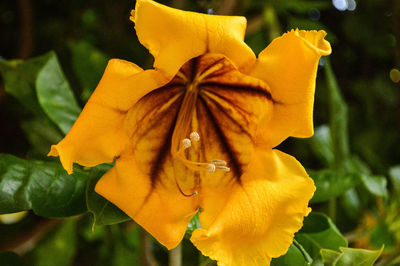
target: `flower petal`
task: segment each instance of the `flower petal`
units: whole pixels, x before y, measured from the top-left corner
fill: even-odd
[[[324,38],[326,34],[324,31],[307,31],[293,30],[276,39],[265,49],[261,52],[253,70],[250,74],[266,82],[270,86],[272,97],[278,102],[274,106],[274,113],[272,119],[263,125],[260,129],[259,139],[270,147],[275,147],[289,136],[300,137],[309,137],[313,135],[313,110],[315,83],[318,63],[321,56],[331,54],[331,49],[330,44]]]
[[[149,177],[143,174],[138,168],[132,152],[132,147],[117,159],[115,166],[104,175],[96,185],[95,191],[119,207],[159,241],[169,249],[176,247],[182,239],[186,231],[187,225],[195,213],[197,207],[192,198],[184,197],[179,191],[175,184],[171,187],[159,183],[155,186]]]
[[[171,75],[175,74],[184,63],[192,58],[208,52],[220,53],[225,55],[235,63],[238,68],[247,63],[253,63],[255,60],[255,55],[249,47],[243,42],[246,26],[246,19],[242,17],[223,16],[202,14],[175,9],[162,5],[150,0],[137,0],[134,14],[132,19],[135,23],[135,28],[140,42],[148,49],[155,59],[154,67],[162,70]]]
[[[168,82],[163,75],[154,70],[150,70],[144,71],[139,67],[132,63],[122,60],[114,59],[109,62],[101,81],[72,128],[64,139],[56,145],[52,146],[48,156],[60,156],[61,163],[68,173],[72,173],[72,165],[74,161],[85,166],[94,166],[101,163],[113,161],[114,157],[118,156],[120,153],[129,142],[128,138],[122,129],[127,110],[139,100],[142,96],[166,82]]]
[[[293,240],[294,233],[301,228],[304,216],[308,214],[309,210],[307,206],[315,190],[314,184],[298,161],[286,154],[276,150],[268,151],[257,149],[254,154],[255,158],[241,178],[241,183],[234,183],[229,189],[223,188],[216,190],[211,188],[202,190],[199,195],[204,199],[201,205],[204,211],[200,213],[200,222],[203,228],[193,232],[191,240],[202,253],[218,261],[220,265],[265,265],[270,262],[271,258],[280,256],[286,252]],[[220,200],[226,196],[230,197],[225,202]]]

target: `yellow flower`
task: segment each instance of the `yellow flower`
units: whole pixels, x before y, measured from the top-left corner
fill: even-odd
[[[154,69],[144,70],[132,63],[117,58],[110,61],[98,86],[71,130],[59,144],[52,146],[49,155],[59,156],[63,167],[71,174],[73,162],[89,167],[115,160],[115,166],[104,175],[96,185],[96,191],[119,207],[169,249],[176,247],[183,238],[188,223],[198,210],[201,227],[193,232],[191,240],[202,253],[218,261],[220,265],[266,265],[273,258],[285,253],[293,240],[294,233],[301,228],[304,216],[309,212],[308,203],[315,189],[313,182],[296,159],[273,148],[288,137],[310,137],[313,133],[312,113],[316,73],[319,58],[332,52],[329,43],[324,40],[325,32],[293,30],[274,40],[257,58],[243,40],[246,26],[246,18],[200,14],[173,9],[149,0],[138,0],[132,17],[139,40],[155,58]]]

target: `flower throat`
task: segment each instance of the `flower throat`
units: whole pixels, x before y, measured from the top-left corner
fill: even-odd
[[[261,120],[267,119],[272,110],[273,102],[268,86],[260,80],[243,74],[225,56],[218,54],[205,54],[194,58],[183,64],[177,74],[165,85],[152,91],[143,97],[139,101],[129,112],[126,123],[135,148],[135,158],[142,172],[150,177],[152,186],[161,185],[178,187],[183,196],[192,196],[203,187],[217,186],[222,183],[239,182],[244,169],[250,161],[257,128]]]
[[[215,159],[208,162],[200,162],[192,161],[186,158],[185,151],[190,148],[192,144],[200,141],[200,135],[195,131],[191,132],[189,136],[188,135],[194,115],[196,111],[196,106],[199,89],[198,85],[200,84],[202,79],[206,77],[222,67],[218,63],[223,60],[218,60],[212,64],[207,69],[202,72],[196,72],[199,57],[192,59],[191,76],[187,77],[181,69],[177,74],[178,78],[182,79],[185,85],[186,89],[181,107],[179,110],[174,131],[173,132],[171,143],[171,153],[174,159],[181,161],[186,167],[194,171],[207,171],[211,173],[215,172],[216,170],[221,171],[229,172],[231,168],[227,167],[227,162],[219,159]],[[175,181],[178,188],[182,195],[189,197],[196,195],[197,191],[191,194],[185,194],[179,185],[179,183],[175,176]]]

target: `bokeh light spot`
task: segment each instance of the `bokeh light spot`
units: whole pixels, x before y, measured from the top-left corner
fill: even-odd
[[[345,0],[332,0],[332,4],[333,4],[335,8],[341,11],[345,11],[347,8],[347,1]]]
[[[309,18],[314,21],[318,21],[320,18],[320,11],[317,9],[316,8],[312,8],[309,12],[308,15],[309,13]]]
[[[333,4],[335,8],[341,11],[346,11],[344,10],[353,11],[356,9],[356,4],[355,0],[332,0],[332,4]]]
[[[394,68],[394,70],[393,68],[390,72],[390,78],[394,83],[398,83],[400,80],[400,72],[399,70]]]

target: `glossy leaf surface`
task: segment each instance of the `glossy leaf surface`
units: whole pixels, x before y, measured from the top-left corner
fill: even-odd
[[[309,216],[305,218],[303,228],[296,234],[296,238],[301,245],[307,250],[309,254],[313,259],[317,259],[319,257],[321,249],[329,249],[334,250],[338,252],[340,247],[347,247],[348,243],[328,216],[320,213],[316,213],[312,212]]]
[[[65,217],[79,214],[86,211],[85,198],[85,191],[87,178],[87,174],[79,169],[75,169],[73,175],[68,175],[59,163],[24,160],[11,155],[0,154],[0,214],[9,213],[27,210],[33,210],[37,215],[45,217]]]

